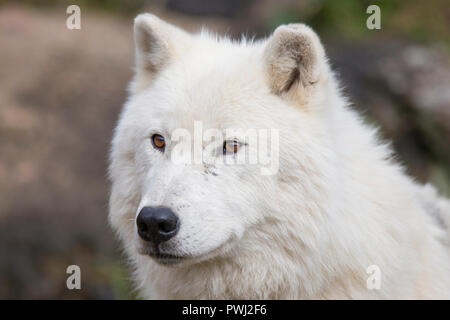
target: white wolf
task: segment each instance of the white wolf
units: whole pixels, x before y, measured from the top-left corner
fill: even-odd
[[[306,25],[294,24],[279,26],[269,38],[259,41],[234,41],[213,36],[204,31],[193,36],[149,14],[138,15],[135,22],[136,74],[130,86],[130,96],[121,114],[112,143],[109,174],[112,184],[110,203],[110,222],[116,230],[135,269],[136,282],[146,298],[241,299],[310,299],[450,298],[449,201],[437,196],[434,187],[417,185],[392,159],[390,148],[377,140],[376,131],[362,122],[339,92],[339,86],[328,64],[324,49],[317,35]],[[279,130],[279,167],[275,174],[262,175],[255,164],[229,165],[174,163],[170,156],[177,144],[170,135],[180,127],[193,134],[195,121],[222,132],[230,128],[263,128]],[[213,148],[209,156],[220,159],[233,157],[255,147],[236,136],[226,137],[219,144],[219,152]]]

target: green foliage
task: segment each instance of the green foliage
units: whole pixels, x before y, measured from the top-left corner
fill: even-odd
[[[108,282],[108,286],[112,289],[113,293],[115,299],[126,300],[134,299],[138,299],[137,291],[133,289],[133,285],[130,278],[130,272],[125,265],[121,261],[123,260],[111,260],[106,258],[104,259],[99,259],[93,267],[94,273],[98,275],[98,277],[103,278]]]
[[[450,43],[450,24],[448,18],[448,0],[430,0],[426,1],[418,0],[380,0],[376,1],[350,0],[337,1],[333,0],[304,0],[302,1],[295,1],[274,11],[266,23],[267,30],[271,30],[278,25],[291,22],[303,22],[310,25],[322,34],[347,38],[355,38],[370,37],[379,35],[388,36],[398,36],[417,41],[439,40]],[[367,7],[373,4],[378,5],[381,10],[381,30],[367,30],[366,21],[369,16],[366,12]]]

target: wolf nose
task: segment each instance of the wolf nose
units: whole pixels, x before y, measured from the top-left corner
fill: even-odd
[[[138,234],[143,240],[158,243],[166,241],[175,236],[179,228],[179,219],[171,209],[164,207],[145,207],[141,209],[136,220]]]

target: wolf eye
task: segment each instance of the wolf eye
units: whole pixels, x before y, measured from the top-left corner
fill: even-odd
[[[223,146],[223,153],[224,155],[229,154],[233,154],[237,152],[240,146],[240,144],[238,141],[234,140],[225,140]]]
[[[161,151],[163,151],[165,146],[165,141],[164,137],[158,134],[154,134],[151,138],[152,143],[155,148]]]

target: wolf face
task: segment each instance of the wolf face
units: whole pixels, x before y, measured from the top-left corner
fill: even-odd
[[[378,141],[374,129],[363,123],[341,95],[318,37],[310,28],[300,24],[279,26],[269,38],[257,42],[221,40],[206,33],[191,35],[146,13],[137,17],[135,23],[136,72],[112,142],[109,173],[112,183],[109,217],[136,269],[136,280],[147,298],[231,298],[235,299],[300,298],[404,298],[448,297],[449,279],[449,263],[447,243],[448,231],[434,223],[428,204],[437,202],[443,222],[450,205],[413,182],[391,158],[391,149]],[[367,286],[367,272],[375,267],[383,273],[380,289],[370,290]]]
[[[292,25],[279,27],[272,37],[265,41],[235,43],[226,39],[218,39],[205,33],[195,37],[146,13],[135,19],[136,75],[130,86],[131,95],[123,110],[112,144],[110,175],[113,185],[110,205],[111,209],[110,219],[131,250],[151,257],[161,264],[180,265],[238,253],[238,248],[245,248],[246,235],[254,233],[266,238],[262,226],[283,221],[286,211],[292,211],[283,194],[284,185],[292,180],[299,181],[309,161],[302,162],[301,150],[314,147],[311,141],[321,138],[319,132],[316,137],[301,138],[307,127],[316,126],[311,120],[326,96],[319,96],[317,88],[326,86],[328,73],[323,49],[316,35],[305,25]],[[176,161],[177,149],[187,151],[189,161]],[[269,163],[258,161],[258,154],[271,155]],[[281,178],[279,172],[298,168],[289,175]],[[245,158],[256,154],[256,162],[251,163]],[[201,152],[200,162],[197,155],[190,156],[192,150]],[[303,186],[315,182],[310,178]],[[249,132],[255,135],[253,140],[248,137]],[[182,139],[175,133],[184,132]],[[270,150],[261,153],[264,146]]]

